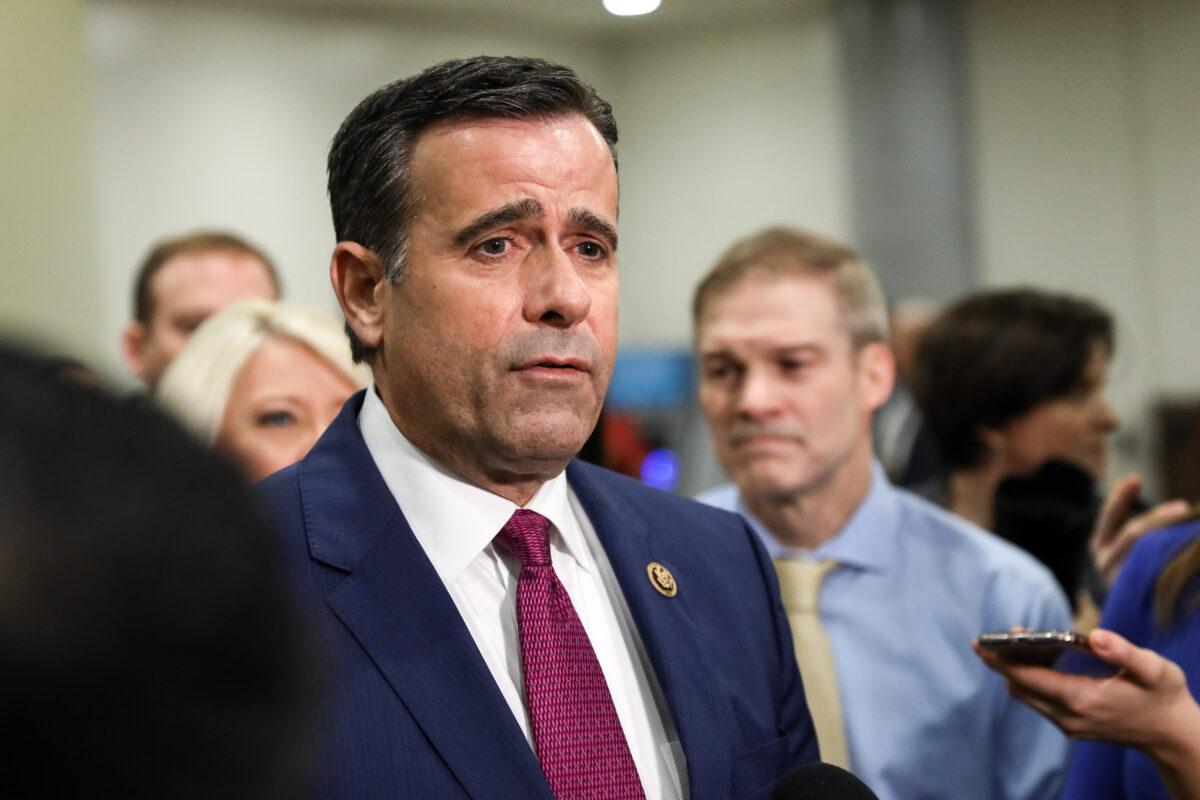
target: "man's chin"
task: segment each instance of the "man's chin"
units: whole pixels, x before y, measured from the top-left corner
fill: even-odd
[[[540,470],[553,469],[556,464],[559,471],[580,451],[590,435],[594,425],[589,425],[583,420],[575,418],[568,420],[551,420],[529,421],[525,424],[520,424],[505,432],[504,440],[497,443],[496,452],[506,453],[508,459],[515,464],[539,465]]]
[[[747,470],[737,474],[735,480],[743,497],[756,497],[773,500],[792,496],[798,493],[803,489],[804,483],[793,475],[785,475],[767,471],[755,470]]]

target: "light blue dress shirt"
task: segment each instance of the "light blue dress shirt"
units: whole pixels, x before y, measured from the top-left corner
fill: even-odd
[[[735,485],[725,485],[698,496],[700,501],[742,514],[758,532],[772,557],[831,559],[839,564],[823,582],[818,608],[835,657],[852,771],[885,800],[1043,800],[1059,796],[1069,743],[1048,721],[1008,695],[1000,677],[984,666],[969,645],[981,631],[1004,631],[1017,624],[1033,629],[1068,629],[1071,624],[1069,605],[1050,572],[1023,551],[912,494],[891,486],[878,463],[873,464],[869,494],[839,533],[811,552],[782,547],[742,505]]]

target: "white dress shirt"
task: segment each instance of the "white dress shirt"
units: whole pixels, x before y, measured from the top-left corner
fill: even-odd
[[[367,392],[358,420],[367,448],[420,544],[449,593],[503,695],[532,748],[532,734],[526,706],[516,612],[516,590],[520,564],[514,557],[498,552],[491,542],[518,507],[512,502],[461,479],[416,448],[397,429],[373,388]],[[551,521],[550,547],[552,565],[567,592],[595,651],[648,800],[683,798],[680,776],[686,775],[682,753],[645,652],[612,569],[587,516],[568,485],[565,472],[544,483],[526,506]]]

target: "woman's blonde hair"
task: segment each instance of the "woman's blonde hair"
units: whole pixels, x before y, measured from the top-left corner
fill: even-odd
[[[259,299],[247,299],[230,304],[207,319],[190,338],[168,367],[154,394],[156,401],[179,419],[206,445],[212,446],[217,438],[236,376],[255,351],[265,342],[274,339],[289,339],[311,350],[358,387],[366,386],[369,375],[365,367],[354,363],[340,324],[326,313],[284,303]]]

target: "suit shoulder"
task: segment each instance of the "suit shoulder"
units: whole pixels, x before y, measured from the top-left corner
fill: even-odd
[[[299,464],[294,464],[263,479],[254,484],[253,491],[262,512],[273,526],[282,531],[291,529],[300,524],[303,513],[299,477]]]
[[[254,483],[253,487],[256,492],[263,494],[277,491],[278,487],[296,484],[298,479],[299,463],[294,463]]]
[[[745,527],[741,517],[736,514],[690,498],[670,493],[650,486],[635,479],[589,463],[576,461],[572,465],[573,476],[587,479],[618,495],[626,502],[650,515],[671,517],[677,524],[681,518],[693,520],[698,524],[739,529]]]

